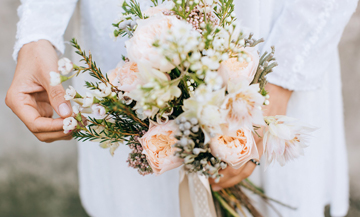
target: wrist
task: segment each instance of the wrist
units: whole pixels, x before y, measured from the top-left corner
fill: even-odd
[[[264,115],[267,116],[282,115],[286,115],[287,108],[288,102],[289,101],[292,94],[292,91],[289,90],[279,86],[269,83],[265,86],[265,88],[268,93],[270,97],[269,99],[270,103],[268,107],[267,105],[265,112],[264,110]]]
[[[26,44],[20,49],[18,57],[18,61],[17,68],[22,66],[26,67],[28,72],[32,69],[41,74],[46,73],[48,74],[51,71],[57,71],[57,63],[58,57],[55,49],[51,43],[47,40],[42,39],[37,41]]]

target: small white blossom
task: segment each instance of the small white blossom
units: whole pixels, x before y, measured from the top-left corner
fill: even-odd
[[[50,73],[50,85],[52,86],[56,86],[60,84],[61,82],[61,77],[59,73],[52,71]]]
[[[80,111],[80,107],[77,103],[76,105],[72,106],[72,110],[75,115],[77,115]]]
[[[77,93],[75,89],[71,86],[70,85],[68,89],[66,89],[66,93],[64,97],[66,101],[67,100],[71,100],[74,99]]]
[[[212,95],[212,93],[211,89],[207,86],[203,84],[199,86],[195,91],[195,97],[197,101],[201,102],[205,102],[211,99]]]
[[[100,97],[100,98],[109,96],[112,92],[111,90],[111,86],[109,84],[109,86],[104,83],[100,83],[98,87],[100,89],[95,90],[94,93],[95,96]]]
[[[184,107],[183,105],[184,113],[180,116],[184,116],[188,119],[195,118],[199,121],[201,129],[202,129],[205,135],[205,143],[208,143],[210,140],[210,135],[213,134],[221,133],[221,129],[220,124],[224,123],[224,119],[223,112],[220,107],[224,100],[225,94],[225,88],[214,92],[210,92],[210,97],[206,100],[202,101],[198,101],[196,97],[196,92],[194,97],[190,97],[189,99],[184,100]]]
[[[93,113],[97,118],[102,119],[106,116],[106,109],[102,106],[98,104],[93,104],[91,107]]]
[[[78,124],[75,118],[71,117],[67,117],[69,118],[65,118],[63,121],[63,129],[65,134],[69,133],[70,132],[75,129],[76,129],[76,127]]]
[[[210,72],[206,73],[205,81],[208,86],[214,90],[218,90],[221,89],[222,85],[223,85],[223,81],[221,76],[219,76],[219,74],[215,72]]]
[[[83,107],[91,107],[89,106],[93,105],[94,101],[94,97],[93,94],[92,94],[88,92],[83,99]]]
[[[66,75],[70,73],[73,69],[73,63],[67,58],[61,58],[58,62],[58,69],[60,73],[61,71],[61,74]]]

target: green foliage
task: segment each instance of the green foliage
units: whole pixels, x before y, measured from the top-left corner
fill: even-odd
[[[219,0],[217,6],[215,6],[214,11],[215,15],[219,18],[220,22],[219,21],[220,25],[224,27],[226,22],[225,23],[226,18],[231,17],[231,14],[234,10],[235,4],[234,6],[233,0]]]
[[[258,68],[253,80],[251,83],[252,84],[260,83],[260,90],[263,90],[267,82],[266,78],[265,76],[270,73],[272,72],[273,68],[277,66],[278,65],[275,61],[274,52],[275,54],[275,47],[273,46],[271,47],[272,51],[270,53],[266,52],[262,55],[260,59]]]
[[[82,62],[86,62],[84,63],[88,66],[87,68],[81,67],[78,74],[80,73],[89,72],[89,74],[93,77],[106,84],[109,81],[104,76],[99,68],[97,67],[95,62],[93,61],[92,60],[92,55],[89,51],[89,55],[86,55],[86,52],[82,50],[80,46],[77,42],[77,40],[73,38],[70,42],[72,46],[76,49],[78,50],[74,51],[83,58],[79,61]]]
[[[140,8],[140,4],[136,1],[134,0],[130,0],[129,3],[126,1],[124,1],[122,7],[126,15],[127,14],[131,14],[135,15],[141,19],[143,19],[143,17],[142,12]]]

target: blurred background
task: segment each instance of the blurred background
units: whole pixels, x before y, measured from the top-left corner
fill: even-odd
[[[4,103],[6,92],[11,83],[16,64],[11,57],[15,40],[17,17],[16,10],[21,1],[18,0],[0,0],[0,7],[0,87],[0,145],[0,217],[48,217],[78,217],[87,216],[81,205],[78,193],[77,166],[77,147],[75,141],[57,142],[50,144],[42,143],[38,141]],[[358,8],[346,28],[339,47],[341,62],[343,85],[343,91],[345,111],[345,120],[350,170],[350,209],[347,217],[360,217],[360,147],[359,143],[360,139],[360,111],[360,8]],[[72,34],[69,27],[64,39],[69,40]]]

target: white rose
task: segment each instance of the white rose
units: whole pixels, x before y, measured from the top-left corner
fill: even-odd
[[[158,15],[144,20],[142,19],[137,20],[138,26],[132,38],[125,42],[128,55],[130,60],[139,64],[140,62],[149,65],[153,68],[158,69],[163,72],[168,72],[175,68],[174,64],[177,65],[180,63],[180,60],[173,60],[173,63],[169,62],[162,53],[160,49],[152,45],[157,40],[159,40],[159,44],[162,45],[166,42],[166,38],[171,27],[176,23],[181,21],[174,16],[168,16]]]

